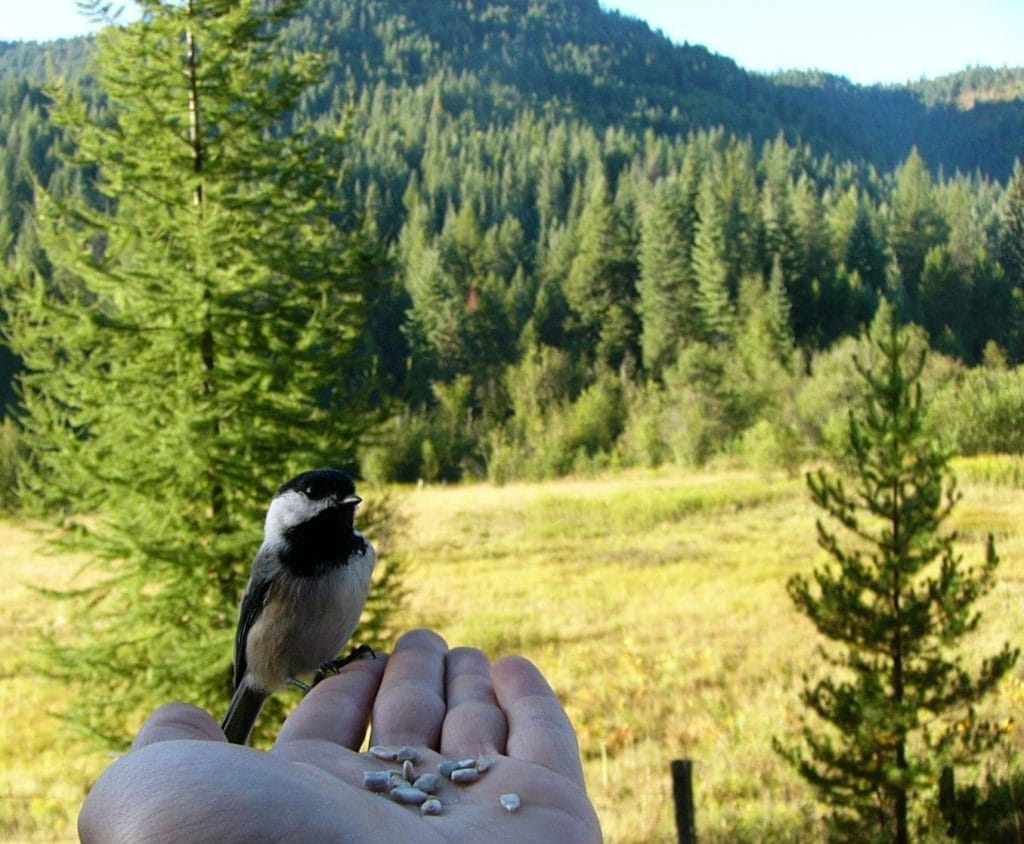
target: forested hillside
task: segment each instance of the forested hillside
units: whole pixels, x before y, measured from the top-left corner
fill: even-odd
[[[362,342],[377,403],[390,417],[361,455],[362,472],[381,478],[547,475],[608,463],[700,462],[727,449],[789,461],[823,441],[845,384],[834,373],[884,295],[939,353],[935,384],[954,406],[960,391],[978,389],[981,376],[1011,382],[1024,351],[1020,325],[1024,276],[1024,172],[1012,166],[1024,153],[1023,71],[971,72],[906,88],[863,88],[816,73],[756,76],[698,46],[673,44],[640,22],[602,11],[596,0],[314,0],[289,29],[292,42],[325,54],[327,75],[299,108],[327,129],[350,119],[352,144],[337,186],[339,226],[363,220],[380,242],[379,273],[366,280]],[[92,173],[58,161],[63,136],[48,121],[47,75],[64,74],[89,92],[88,40],[46,46],[0,45],[0,242],[12,278],[30,270],[49,271],[27,214],[36,181],[59,195],[90,192]],[[979,425],[945,421],[944,430],[964,430],[957,448],[978,450]],[[106,105],[94,95],[91,107],[101,116]]]

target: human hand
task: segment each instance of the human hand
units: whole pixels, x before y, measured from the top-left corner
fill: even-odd
[[[244,841],[339,841],[449,842],[478,840],[584,842],[601,841],[599,822],[585,790],[578,746],[571,724],[543,676],[525,659],[507,656],[491,666],[482,652],[467,648],[450,649],[438,635],[422,630],[403,635],[390,657],[355,661],[313,689],[285,722],[272,750],[265,752],[226,743],[216,721],[206,712],[185,704],[165,704],[143,725],[129,753],[114,762],[94,785],[79,815],[79,834],[83,842]],[[491,764],[475,783],[459,786],[442,778],[437,794],[443,806],[441,815],[424,817],[415,806],[400,805],[363,787],[363,772],[395,767],[358,752],[372,708],[371,745],[412,746],[418,750],[417,771],[435,771],[441,759],[485,758]],[[512,814],[503,810],[498,797],[511,791],[520,795],[522,808]]]

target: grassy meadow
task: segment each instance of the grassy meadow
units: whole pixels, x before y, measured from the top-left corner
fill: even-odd
[[[810,624],[794,611],[784,590],[786,578],[825,560],[815,541],[815,510],[800,479],[722,469],[699,474],[663,470],[529,484],[408,487],[391,492],[404,520],[399,543],[409,558],[404,626],[431,626],[455,645],[477,645],[493,656],[519,652],[535,660],[557,690],[579,732],[588,781],[609,842],[666,842],[674,839],[669,769],[672,758],[693,759],[698,837],[713,842],[813,840],[820,837],[819,816],[807,787],[771,750],[771,737],[791,738],[799,726],[801,674],[813,666],[816,639]],[[74,837],[74,816],[90,781],[109,759],[70,751],[61,724],[48,714],[63,691],[37,673],[28,673],[23,655],[39,626],[59,625],[55,608],[29,586],[65,584],[76,561],[41,555],[36,534],[14,523],[0,523],[0,565],[12,582],[0,595],[0,633],[3,643],[0,683],[0,840],[51,840]],[[998,586],[984,601],[982,627],[969,646],[980,655],[994,651],[1002,641],[1024,641],[1024,498],[1022,463],[1005,459],[977,459],[955,463],[963,496],[951,523],[961,534],[960,549],[968,560],[980,560],[986,535],[993,532],[1002,562]],[[1014,718],[1024,701],[1020,667],[987,708],[1001,720]],[[1013,763],[1024,746],[1024,731],[1007,722],[1008,746],[991,759],[998,771]]]

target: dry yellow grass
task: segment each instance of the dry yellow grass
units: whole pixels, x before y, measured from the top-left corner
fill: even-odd
[[[673,841],[669,767],[672,758],[694,759],[698,832],[703,841],[811,840],[819,837],[818,812],[807,788],[770,749],[772,736],[791,737],[799,726],[801,673],[811,665],[817,640],[811,625],[794,611],[783,588],[790,573],[809,570],[825,558],[816,545],[814,522],[819,513],[809,501],[803,482],[736,472],[695,475],[668,471],[503,487],[474,486],[407,491],[399,499],[411,526],[405,543],[412,556],[408,623],[435,626],[454,644],[475,644],[495,656],[520,651],[535,660],[553,683],[578,728],[590,787],[609,842]],[[1003,561],[999,586],[985,602],[986,623],[972,644],[981,654],[994,651],[1002,641],[1020,642],[1024,631],[1024,494],[1019,490],[974,482],[955,513],[954,525],[964,537],[960,546],[968,559],[980,559],[984,537],[994,531]],[[989,710],[1003,718],[1020,704],[1020,685],[1011,682]]]
[[[55,714],[65,703],[67,692],[33,665],[29,655],[38,642],[38,631],[61,628],[60,606],[41,596],[36,589],[69,586],[78,564],[74,559],[41,553],[38,533],[0,521],[0,570],[5,582],[0,594],[0,789],[0,841],[44,841],[77,840],[74,824],[79,806],[92,780],[109,760],[102,757],[69,750],[70,739]]]
[[[673,841],[669,764],[674,757],[694,759],[698,833],[703,841],[809,840],[818,837],[817,811],[805,786],[771,751],[772,736],[789,737],[799,724],[801,672],[810,665],[816,640],[809,624],[793,610],[783,588],[790,573],[809,570],[824,559],[814,540],[815,511],[801,481],[730,471],[695,474],[659,470],[537,484],[441,487],[391,491],[406,523],[398,543],[410,558],[404,626],[431,626],[452,644],[482,646],[492,657],[519,652],[533,659],[553,683],[578,729],[590,788],[609,842]],[[49,840],[73,834],[72,821],[88,781],[107,760],[64,753],[60,725],[47,718],[49,696],[61,693],[43,678],[24,676],[17,653],[31,642],[31,629],[52,622],[52,607],[21,586],[0,598],[0,622],[5,652],[0,697],[5,713],[0,749],[4,765],[0,838]],[[975,480],[962,486],[965,496],[954,517],[968,559],[979,559],[984,535],[994,531],[1003,562],[998,589],[986,599],[984,626],[971,647],[985,654],[1005,640],[1021,642],[1024,623],[1024,491]],[[68,561],[38,556],[34,536],[12,525],[0,526],[4,570],[29,583],[61,584],[70,568]],[[1024,703],[1024,685],[1008,682],[989,711],[1006,718]],[[1011,750],[1024,748],[1024,735],[1012,732]]]

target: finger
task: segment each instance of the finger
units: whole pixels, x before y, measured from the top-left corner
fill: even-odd
[[[458,648],[449,652],[446,661],[446,684],[447,714],[444,720],[440,748],[443,755],[459,758],[493,752],[504,753],[508,727],[504,714],[499,707],[494,692],[489,661],[482,651],[469,648]]]
[[[440,636],[428,630],[416,630],[402,636],[388,660],[373,711],[372,744],[424,746],[436,749],[439,745],[441,728],[446,708],[444,683],[446,644]]]
[[[349,663],[335,676],[331,676],[315,686],[285,721],[276,740],[275,745],[293,741],[316,740],[326,741],[355,750],[359,748],[365,736],[371,708],[385,670],[387,658],[378,654],[374,659],[362,659]]]
[[[578,743],[571,723],[549,684],[534,665],[524,658],[511,656],[499,660],[492,669],[495,695],[508,723],[507,756],[538,765],[569,778],[583,788],[584,782]]]
[[[184,740],[207,740],[224,742],[225,738],[218,724],[210,714],[199,708],[186,703],[169,703],[160,707],[141,727],[131,746],[132,751],[138,750],[148,745],[165,741]]]

